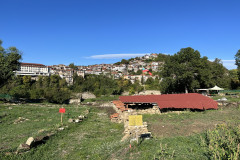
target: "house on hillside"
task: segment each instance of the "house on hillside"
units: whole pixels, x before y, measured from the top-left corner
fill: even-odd
[[[153,58],[157,58],[158,56],[158,54],[154,53],[150,54],[150,57]]]

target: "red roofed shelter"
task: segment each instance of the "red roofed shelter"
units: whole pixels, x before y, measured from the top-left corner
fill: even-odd
[[[189,93],[187,94],[175,94],[155,95],[147,95],[127,96],[121,96],[120,95],[119,100],[127,106],[133,104],[137,105],[144,104],[149,104],[156,105],[161,109],[194,109],[201,110],[214,109],[218,109],[218,103],[212,99],[210,98],[197,93]]]

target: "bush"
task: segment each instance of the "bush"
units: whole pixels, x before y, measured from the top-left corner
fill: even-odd
[[[49,89],[45,90],[45,98],[50,102],[54,103],[58,103],[63,104],[61,103],[66,103],[70,98],[71,93],[69,89],[65,88],[60,88],[62,89],[56,88],[47,88]]]
[[[11,93],[9,94],[15,98],[19,99],[20,98],[29,98],[30,97],[29,90],[23,85],[19,85],[21,86],[17,86],[11,89],[9,93]]]
[[[207,142],[210,155],[212,159],[232,159],[236,160],[239,159],[239,155],[240,139],[240,126],[236,127],[228,126],[224,124],[220,124],[222,125],[218,125],[213,131],[208,131],[207,134]]]

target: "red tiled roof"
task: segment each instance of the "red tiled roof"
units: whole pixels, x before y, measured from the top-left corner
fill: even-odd
[[[126,103],[157,103],[160,109],[161,108],[180,108],[199,109],[203,110],[206,109],[217,109],[217,102],[208,97],[204,96],[200,94],[194,93],[191,93],[187,94],[178,94],[158,95],[149,95],[129,96],[120,96],[119,98],[121,102]]]
[[[44,67],[46,66],[42,64],[32,63],[20,63],[21,66],[39,66]]]
[[[124,105],[124,103],[120,102],[122,101],[116,100],[112,102],[114,103],[113,104],[120,110],[123,111],[127,111],[128,110]]]
[[[113,118],[118,118],[119,116],[119,114],[117,113],[115,113],[110,116],[111,120]]]

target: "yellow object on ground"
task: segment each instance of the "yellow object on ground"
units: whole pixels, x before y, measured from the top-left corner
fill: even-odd
[[[129,126],[139,126],[143,125],[142,115],[130,115],[129,118]]]

